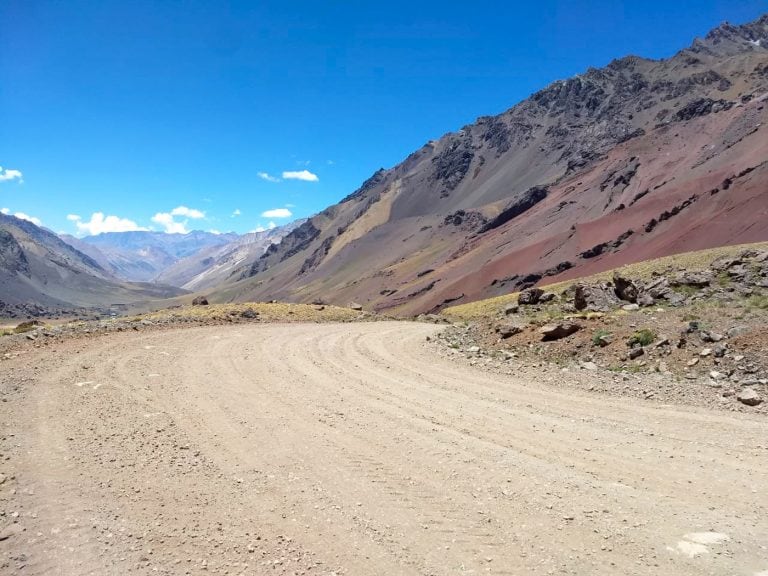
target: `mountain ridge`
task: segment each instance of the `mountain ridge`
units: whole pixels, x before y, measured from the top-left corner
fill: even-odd
[[[215,296],[223,301],[271,297],[299,301],[323,299],[364,301],[373,308],[411,313],[439,309],[445,300],[490,296],[497,290],[522,286],[547,273],[576,274],[617,253],[631,259],[643,256],[655,242],[660,251],[672,249],[672,236],[645,214],[648,204],[659,205],[657,216],[674,211],[675,222],[686,227],[701,208],[712,210],[723,197],[697,200],[679,208],[691,194],[691,174],[677,173],[675,166],[664,167],[660,156],[662,149],[689,166],[703,190],[712,190],[728,178],[750,168],[749,190],[765,169],[759,161],[766,152],[756,135],[764,118],[764,106],[756,101],[768,88],[767,15],[740,27],[724,23],[670,58],[653,60],[632,56],[615,59],[603,68],[590,68],[582,74],[553,83],[496,116],[480,116],[476,122],[425,144],[396,166],[375,172],[359,189],[307,221],[241,274],[242,280],[222,287]],[[694,140],[704,124],[717,131],[711,145],[718,149],[711,158],[673,140],[682,130]],[[711,243],[751,240],[725,230],[722,237],[712,236]],[[595,176],[590,189],[575,191],[581,177]],[[541,239],[541,226],[529,224],[534,217],[552,231],[550,237]],[[726,196],[749,194],[740,180]],[[756,240],[764,239],[765,229],[758,221],[752,225]],[[758,152],[738,154],[748,140]],[[498,243],[499,234],[516,236],[504,246]],[[654,185],[636,191],[638,181],[652,181]],[[554,220],[570,224],[565,230],[555,229]],[[589,221],[600,222],[602,230],[590,229]],[[573,190],[566,192],[563,183],[572,179]],[[386,255],[373,250],[386,242]],[[694,233],[687,242],[695,245],[700,241]],[[754,194],[743,202],[760,203]],[[697,174],[705,163],[710,173]]]

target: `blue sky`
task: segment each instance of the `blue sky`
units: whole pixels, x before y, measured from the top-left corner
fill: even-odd
[[[51,230],[83,233],[139,227],[173,231],[197,229],[244,232],[310,215],[346,196],[379,167],[391,167],[421,145],[484,115],[499,113],[549,83],[630,53],[655,58],[669,56],[724,20],[740,24],[768,11],[767,1],[573,1],[505,2],[398,1],[148,2],[2,0],[0,8],[0,208],[38,219]]]

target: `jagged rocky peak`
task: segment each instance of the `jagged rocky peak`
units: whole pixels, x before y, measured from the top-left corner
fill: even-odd
[[[702,54],[726,56],[737,54],[747,48],[768,50],[768,13],[754,21],[741,25],[735,25],[725,22],[713,29],[702,39],[697,38],[689,50],[693,52]]]

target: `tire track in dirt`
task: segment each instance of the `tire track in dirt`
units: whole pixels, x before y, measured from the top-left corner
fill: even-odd
[[[62,345],[50,355],[24,359],[45,366],[11,401],[0,404],[0,416],[19,444],[7,454],[13,480],[0,485],[0,501],[24,530],[0,542],[0,573],[23,564],[28,574],[220,573],[335,574],[548,574],[756,574],[768,568],[763,536],[768,533],[768,499],[760,487],[768,485],[766,422],[761,418],[671,406],[661,406],[548,387],[525,375],[497,376],[438,357],[424,339],[439,327],[407,323],[231,326],[117,335]]]

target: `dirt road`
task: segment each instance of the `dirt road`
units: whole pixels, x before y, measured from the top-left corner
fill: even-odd
[[[481,372],[437,356],[424,338],[440,328],[424,324],[372,323],[324,325],[255,325],[123,334],[69,342],[2,362],[0,392],[0,574],[414,574],[670,574],[767,575],[768,567],[768,423],[765,418],[614,399]]]

